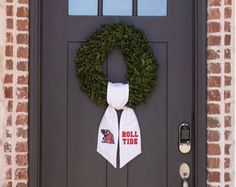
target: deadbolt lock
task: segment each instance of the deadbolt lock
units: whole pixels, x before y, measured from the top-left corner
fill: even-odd
[[[185,154],[190,152],[191,148],[191,128],[189,124],[187,123],[182,123],[179,127],[179,148],[180,152]]]
[[[180,177],[183,179],[188,179],[190,175],[190,168],[188,164],[184,163],[183,162],[180,166],[179,171]]]

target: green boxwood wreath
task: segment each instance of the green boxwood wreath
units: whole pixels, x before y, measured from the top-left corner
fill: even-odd
[[[127,24],[115,24],[111,25],[104,25],[90,36],[87,39],[78,50],[76,61],[76,70],[80,83],[81,89],[88,94],[89,98],[100,105],[107,105],[107,101],[106,99],[108,79],[103,71],[102,64],[108,56],[111,51],[115,48],[120,50],[124,57],[124,60],[127,66],[127,78],[129,85],[129,95],[128,106],[133,107],[145,101],[155,86],[157,81],[156,76],[156,71],[158,66],[154,57],[153,52],[149,44],[149,42],[142,32]]]

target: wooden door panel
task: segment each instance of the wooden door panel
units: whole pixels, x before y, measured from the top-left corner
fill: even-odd
[[[93,103],[87,96],[87,95],[80,90],[79,82],[76,75],[75,68],[75,57],[78,49],[80,45],[80,42],[68,42],[68,56],[67,67],[68,76],[67,74],[68,94],[68,124],[67,122],[68,134],[67,138],[68,144],[68,151],[67,160],[64,161],[68,163],[67,173],[68,179],[68,187],[81,186],[94,187],[95,183],[98,187],[106,186],[106,161],[101,157],[99,157],[97,151],[96,153],[98,126],[100,121],[103,115],[104,109],[103,107],[100,107]]]
[[[167,43],[152,43],[151,45],[160,67],[157,73],[159,83],[157,87],[149,98],[148,98],[146,103],[137,107],[136,112],[140,125],[142,136],[142,154],[138,157],[136,162],[131,162],[129,166],[129,187],[153,187],[158,186],[162,187],[167,186],[167,181],[168,177],[167,173],[168,169],[168,155],[167,157],[168,149],[168,125],[167,116],[168,94],[167,83],[168,79],[167,70],[168,65],[167,56]]]
[[[128,17],[124,16],[118,17],[111,16],[97,17],[83,17],[83,19],[82,19],[78,16],[68,16],[64,24],[65,32],[65,34],[68,39],[68,41],[82,41],[86,39],[86,37],[97,29],[103,24],[125,23],[133,25],[145,33],[145,35],[149,36],[149,40],[153,42],[167,42],[168,40],[168,27],[171,27],[172,22],[167,18],[169,17],[154,17],[151,19],[147,19],[147,17]],[[149,29],[151,28],[157,28],[155,29]],[[83,27],[80,26],[83,25]]]
[[[45,46],[50,46],[49,49],[45,47],[42,50],[43,55],[41,59],[42,63],[41,83],[42,87],[41,92],[42,96],[41,105],[41,133],[42,131],[41,140],[41,168],[42,168],[40,177],[42,187],[50,187],[54,186],[59,187],[65,187],[67,179],[66,176],[66,166],[67,138],[67,94],[67,73],[65,73],[67,70],[67,56],[66,54],[67,50],[67,46],[62,44],[65,43],[61,40],[57,40],[53,42],[49,41]]]

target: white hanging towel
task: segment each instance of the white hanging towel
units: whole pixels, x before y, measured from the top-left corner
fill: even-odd
[[[133,109],[125,106],[127,104],[129,96],[129,85],[120,83],[113,83],[109,82],[107,89],[107,101],[109,105],[106,110],[102,119],[100,123],[98,134],[97,151],[99,153],[107,160],[117,169],[117,155],[118,143],[119,141],[120,155],[120,169],[124,166],[130,161],[141,153],[141,135],[139,125],[137,118]],[[120,125],[120,131],[119,128],[118,116],[116,110],[123,110],[121,114]]]

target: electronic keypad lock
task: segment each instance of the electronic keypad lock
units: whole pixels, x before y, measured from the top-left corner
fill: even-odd
[[[189,124],[187,123],[182,123],[179,127],[179,149],[181,153],[185,153],[185,154],[190,152],[191,148],[191,128]]]

